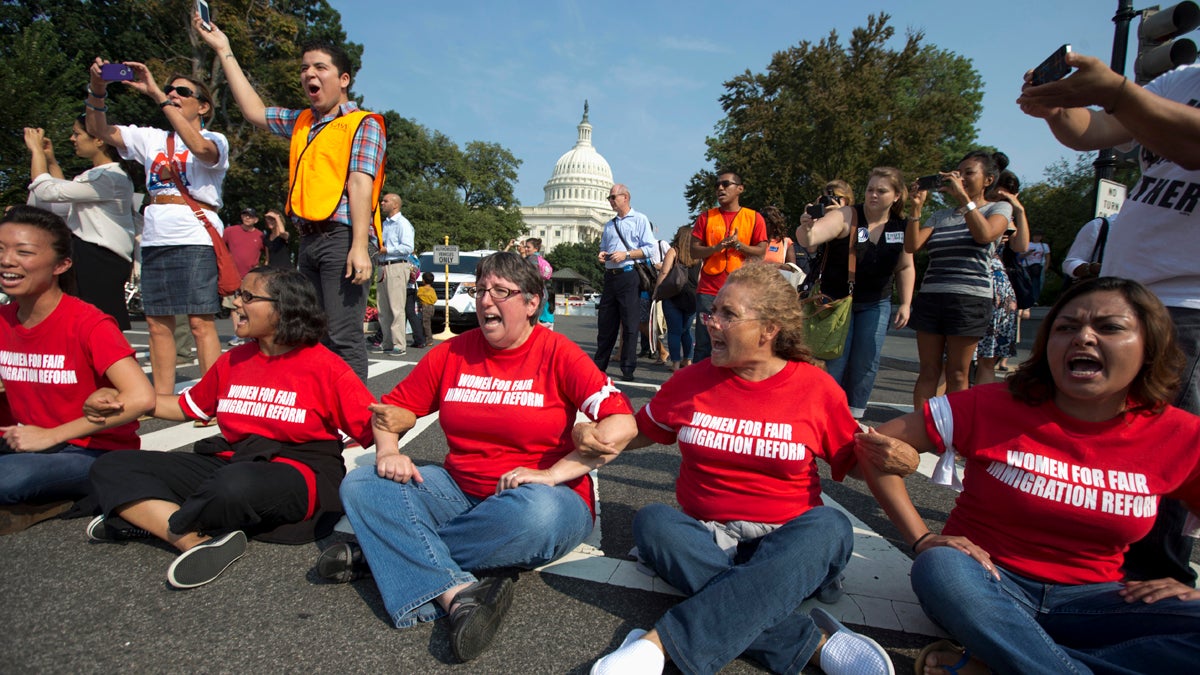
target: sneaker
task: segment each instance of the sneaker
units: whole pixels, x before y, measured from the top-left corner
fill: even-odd
[[[596,661],[590,671],[590,675],[621,675],[633,673],[642,674],[648,673],[653,674],[662,673],[665,663],[665,655],[653,643],[639,639],[648,632],[642,629],[633,629],[625,638],[618,649]]]
[[[95,541],[114,542],[136,539],[154,538],[151,533],[140,528],[132,527],[119,528],[111,525],[106,522],[105,516],[101,515],[95,517],[87,526],[85,531],[89,540]]]
[[[368,346],[369,351],[374,352],[381,352],[386,351],[382,347],[381,342],[370,342]]]
[[[482,654],[493,641],[512,600],[514,585],[512,578],[504,576],[482,578],[458,593],[454,600],[454,606],[449,617],[451,625],[451,649],[459,661],[468,662]]]
[[[244,344],[245,340],[239,337],[235,337],[228,341],[227,345],[231,347],[235,347]]]
[[[372,576],[372,572],[363,555],[362,549],[357,543],[349,542],[338,542],[333,544],[321,553],[316,562],[317,573],[321,578],[336,583],[345,583]]]
[[[401,356],[406,355],[406,349],[399,347],[394,347],[385,353],[394,356]]]
[[[820,608],[813,608],[809,615],[818,628],[828,636],[820,651],[819,666],[826,675],[862,675],[866,674],[895,675],[895,670],[890,658],[881,646],[872,639],[849,630],[826,611]]]
[[[167,572],[168,583],[174,588],[185,589],[197,587],[213,581],[231,564],[244,555],[247,547],[247,537],[241,530],[236,530],[223,536],[196,546],[180,554],[173,562]]]

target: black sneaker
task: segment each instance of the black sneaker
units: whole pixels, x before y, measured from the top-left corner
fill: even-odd
[[[214,580],[231,564],[237,560],[245,553],[247,546],[247,537],[242,531],[235,530],[223,536],[198,545],[179,555],[168,569],[167,578],[170,585],[180,589],[192,588],[206,584]]]
[[[473,660],[485,651],[493,641],[505,615],[511,605],[514,587],[514,581],[508,576],[485,577],[458,593],[454,600],[454,608],[450,615],[451,629],[451,648],[457,658],[464,663]]]
[[[153,538],[154,536],[149,532],[140,528],[132,527],[118,528],[107,523],[104,515],[95,517],[88,525],[85,531],[89,540],[96,541],[117,542],[135,539]]]
[[[337,583],[345,583],[372,576],[371,570],[363,554],[361,546],[353,542],[336,542],[322,552],[315,563],[318,575],[325,580]]]

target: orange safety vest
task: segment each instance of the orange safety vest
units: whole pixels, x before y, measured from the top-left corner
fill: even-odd
[[[358,110],[341,115],[324,125],[310,141],[309,134],[314,121],[312,109],[304,109],[296,120],[291,138],[289,164],[289,193],[286,205],[288,213],[310,221],[324,221],[332,216],[345,193],[354,136],[364,120],[371,116],[385,129],[383,117],[374,113]],[[378,241],[382,242],[381,215],[378,207],[384,180],[383,168],[374,176],[372,196],[373,224]]]
[[[725,226],[725,221],[719,208],[712,208],[707,213],[704,245],[710,247],[715,245],[730,234],[734,234],[744,245],[750,246],[757,215],[755,211],[742,207],[737,213],[728,229]],[[707,275],[717,275],[723,273],[731,273],[741,267],[745,256],[736,250],[724,249],[713,254],[705,260],[702,270]]]

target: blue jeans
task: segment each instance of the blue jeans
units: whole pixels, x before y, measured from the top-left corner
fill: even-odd
[[[299,271],[314,285],[318,301],[327,315],[328,334],[321,342],[343,359],[362,381],[366,382],[368,361],[363,326],[369,285],[355,285],[345,275],[346,263],[351,241],[351,227],[335,225],[325,232],[302,237],[298,259]]]
[[[741,544],[733,562],[714,542],[712,533],[696,520],[666,505],[652,504],[636,512],[632,531],[640,554],[662,578],[689,596],[670,610],[654,625],[671,660],[685,673],[715,673],[744,652],[776,673],[800,673],[816,650],[822,634],[808,616],[797,608],[825,582],[836,579],[849,561],[853,546],[852,528],[846,516],[831,507],[815,507],[759,539]]]
[[[662,308],[667,326],[667,342],[670,361],[678,363],[683,358],[692,359],[693,350],[693,340],[691,332],[696,313],[685,313],[669,298],[661,303]]]
[[[69,445],[58,451],[46,453],[5,452],[0,455],[0,504],[9,505],[31,502],[38,503],[80,498],[90,490],[89,473],[92,462],[105,451],[85,449]]]
[[[865,412],[878,370],[880,356],[890,320],[891,299],[886,299],[871,303],[853,302],[850,327],[842,356],[826,362],[826,370],[838,383],[846,393],[851,411],[855,418],[861,418]]]
[[[554,560],[574,549],[592,530],[592,515],[584,501],[568,487],[526,484],[483,499],[464,494],[445,470],[436,466],[420,466],[423,483],[399,483],[378,477],[373,466],[358,468],[347,475],[340,488],[343,505],[367,559],[389,615],[397,629],[436,619],[445,613],[435,599],[454,586],[477,581],[472,572],[507,567],[536,567]]]
[[[1120,583],[1070,585],[1046,584],[1000,569],[1000,582],[965,553],[946,547],[934,547],[920,554],[912,567],[912,585],[925,612],[993,671],[1026,673],[1101,672],[1109,673],[1164,672],[1191,672],[1200,661],[1200,602],[1165,599],[1152,604],[1125,602],[1118,594]]]
[[[702,320],[696,323],[695,338],[695,343],[693,361],[698,361],[711,357],[711,343],[707,328]],[[707,313],[711,313],[715,300],[716,295],[698,294],[697,295],[697,315]]]

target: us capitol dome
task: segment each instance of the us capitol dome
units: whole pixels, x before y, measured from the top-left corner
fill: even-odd
[[[544,200],[540,205],[521,208],[522,217],[527,227],[528,236],[541,238],[543,252],[551,252],[558,244],[590,241],[598,239],[605,223],[615,215],[606,199],[614,183],[611,169],[606,159],[598,153],[592,144],[592,128],[588,119],[588,104],[585,100],[583,116],[577,128],[578,134],[575,146],[562,155],[556,163],[551,176],[544,186]]]

